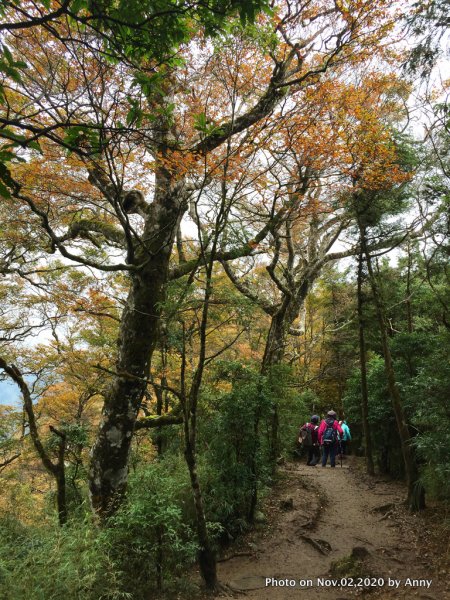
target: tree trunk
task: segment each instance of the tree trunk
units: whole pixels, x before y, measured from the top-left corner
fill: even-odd
[[[189,472],[193,494],[196,514],[197,529],[197,533],[200,549],[198,555],[198,560],[201,574],[207,588],[214,591],[218,585],[215,553],[211,545],[208,534],[201,489],[197,471],[195,452],[190,442],[186,440],[185,445],[185,457]]]
[[[272,317],[264,352],[262,364],[262,372],[265,373],[273,366],[281,363],[284,357],[285,345],[285,322],[286,310],[282,311],[280,310]]]
[[[259,473],[258,473],[256,456],[258,451],[259,443],[258,436],[259,438],[259,420],[260,422],[259,412],[257,411],[254,416],[254,446],[250,460],[250,470],[253,478],[251,494],[247,519],[249,523],[253,523],[255,515],[258,499],[258,479]]]
[[[204,299],[199,330],[199,348],[197,365],[193,375],[188,397],[186,394],[185,377],[186,358],[185,353],[185,344],[183,340],[183,350],[181,372],[181,402],[183,410],[184,422],[185,446],[184,453],[190,476],[196,514],[197,534],[199,545],[198,561],[202,577],[208,590],[214,591],[218,588],[216,556],[209,537],[200,483],[197,471],[196,451],[197,429],[197,412],[200,390],[205,367],[207,330],[209,311],[209,305],[212,292],[212,275],[215,255],[221,229],[226,219],[226,191],[224,178],[223,182],[221,207],[215,222],[215,236],[212,242],[210,261],[206,261],[205,251],[201,230],[198,231],[200,240],[202,254],[206,264]]]
[[[310,278],[305,278],[298,284],[298,288],[295,295],[285,295],[281,306],[272,317],[267,339],[262,363],[261,372],[264,374],[270,373],[271,369],[276,366],[282,364],[285,352],[287,334],[290,328],[299,314],[313,280],[317,277],[319,270]],[[270,439],[270,456],[274,466],[279,455],[279,424],[278,401],[274,401],[272,408]]]
[[[411,299],[411,273],[412,267],[411,244],[408,240],[407,252],[408,251],[407,277],[406,286],[406,299],[407,321],[408,333],[411,334],[413,333],[413,319]],[[408,371],[411,378],[416,375],[411,354],[408,352],[406,357],[406,361],[408,366]]]
[[[261,370],[263,374],[269,373],[274,366],[281,364],[284,356],[285,344],[285,320],[286,310],[278,311],[272,318],[267,340]],[[269,448],[270,446],[270,459],[274,469],[279,455],[279,425],[278,400],[276,399],[272,404],[271,411]]]
[[[363,294],[362,290],[363,270],[362,264],[363,262],[362,252],[360,252],[358,259],[357,297],[358,301],[359,342],[360,367],[361,379],[361,398],[362,420],[364,436],[365,457],[367,473],[374,476],[373,451],[371,433],[368,416],[368,396],[367,375],[366,352],[363,309]]]
[[[55,476],[56,483],[57,487],[57,506],[59,523],[61,526],[67,523],[68,515],[66,499],[66,489],[65,472],[64,467],[61,469],[59,469]]]
[[[170,176],[162,167],[157,174],[155,198],[146,220],[142,241],[136,248],[134,263],[144,265],[140,270],[131,274],[131,286],[121,320],[118,341],[118,356],[115,375],[105,398],[101,423],[92,454],[89,485],[92,508],[103,519],[113,514],[118,507],[126,490],[128,475],[128,460],[136,419],[146,387],[152,353],[158,340],[158,328],[168,275],[169,258],[184,208],[178,198],[170,193]]]
[[[68,515],[66,493],[65,462],[66,444],[66,434],[56,429],[52,425],[49,429],[59,437],[58,459],[53,472],[55,478],[57,489],[57,506],[59,523],[61,527],[67,523]]]
[[[389,391],[398,429],[405,468],[405,473],[407,488],[407,503],[411,510],[419,510],[424,508],[425,504],[424,492],[419,480],[419,475],[413,449],[411,443],[411,437],[405,417],[401,397],[396,381],[392,358],[389,346],[386,323],[386,319],[382,297],[373,271],[370,252],[368,251],[365,234],[360,225],[361,239],[361,243],[362,249],[366,257],[368,272],[378,319],[384,358],[385,370]]]
[[[407,313],[408,333],[413,333],[413,320],[411,300],[411,278],[412,264],[411,247],[411,243],[409,240],[407,245],[408,255],[407,273],[406,292],[406,305]],[[410,372],[411,374],[412,372],[411,364],[409,362]]]
[[[140,265],[139,270],[130,272],[131,286],[121,321],[118,342],[119,349],[115,375],[106,394],[101,422],[97,438],[92,450],[89,483],[92,508],[103,519],[113,514],[120,504],[127,488],[129,454],[137,415],[146,386],[152,354],[158,340],[158,328],[168,275],[169,260],[183,213],[187,210],[187,190],[184,185],[185,181],[175,170],[168,167],[168,158],[174,141],[172,132],[173,126],[170,115],[162,111],[154,137],[156,159],[159,163],[155,171],[155,192],[153,201],[147,211],[143,235],[134,244],[134,256],[131,264]],[[205,154],[217,148],[234,134],[243,131],[270,113],[276,105],[286,94],[287,90],[276,86],[286,76],[287,62],[277,66],[267,91],[250,111],[224,129],[205,138],[198,146],[198,151]],[[163,82],[159,108],[166,108],[172,100],[170,76]]]

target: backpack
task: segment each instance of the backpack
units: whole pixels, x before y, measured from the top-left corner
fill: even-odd
[[[310,448],[312,445],[312,438],[311,429],[308,427],[304,428],[306,429],[302,428],[301,429],[299,433],[299,443],[303,446],[301,447]]]
[[[328,419],[325,421],[327,426],[323,434],[322,439],[322,443],[325,445],[331,445],[336,443],[337,439],[337,430],[333,427],[334,423],[334,420]]]

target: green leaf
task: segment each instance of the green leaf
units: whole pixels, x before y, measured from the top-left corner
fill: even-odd
[[[138,113],[139,109],[138,109],[137,105],[134,104],[130,109],[127,114],[126,117],[126,125],[130,125],[135,122],[138,118]]]
[[[20,143],[26,142],[26,136],[17,134],[10,130],[6,129],[1,129],[0,132],[0,137],[6,138],[14,141]]]
[[[7,187],[0,181],[0,197],[7,199],[11,198],[11,195]]]
[[[16,82],[19,83],[21,82],[21,77],[20,72],[16,69],[12,67],[11,67],[4,62],[0,62],[0,71],[4,72],[7,75]]]
[[[194,114],[194,128],[199,131],[205,132],[208,125],[208,122],[205,113]]]
[[[11,195],[6,185],[13,185],[14,183],[11,177],[10,172],[6,165],[0,162],[0,195],[6,198],[10,198]]]
[[[42,154],[42,150],[38,141],[36,140],[32,141],[27,144],[28,147],[38,151],[38,152]]]
[[[9,49],[6,45],[3,45],[2,48],[3,48],[3,52],[9,64],[12,65],[14,64],[14,60],[10,50]]]
[[[81,10],[89,8],[88,7],[88,2],[85,0],[74,0],[71,6],[71,12],[75,14],[78,14]]]

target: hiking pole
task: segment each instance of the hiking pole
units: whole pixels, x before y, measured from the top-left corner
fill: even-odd
[[[339,440],[339,449],[340,457],[340,461],[341,469],[343,466],[343,458],[342,449],[341,440]]]

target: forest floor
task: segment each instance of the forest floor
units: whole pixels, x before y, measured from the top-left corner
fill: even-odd
[[[279,482],[265,504],[266,523],[263,515],[258,515],[262,521],[244,540],[219,562],[219,580],[234,590],[241,590],[249,600],[342,600],[369,596],[375,599],[419,598],[425,600],[450,598],[448,591],[448,533],[442,534],[442,516],[436,508],[430,508],[417,516],[405,510],[402,501],[405,492],[403,484],[381,477],[368,478],[364,473],[361,458],[347,457],[342,468],[338,463],[336,468],[309,467],[300,463],[288,463],[282,468]],[[290,585],[279,584],[287,580]]]

